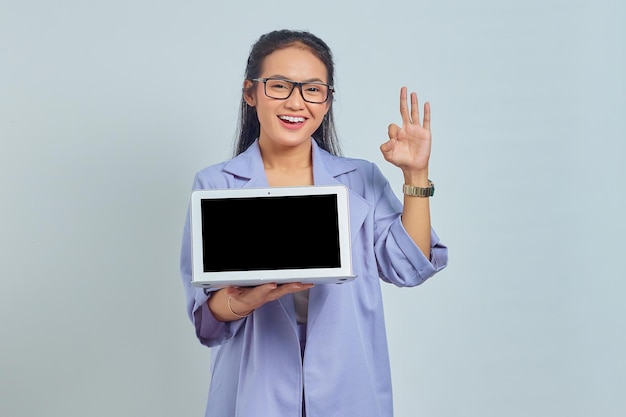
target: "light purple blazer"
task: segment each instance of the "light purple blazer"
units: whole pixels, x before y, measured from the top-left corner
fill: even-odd
[[[334,156],[323,150],[313,141],[312,152],[314,183],[320,185],[341,183],[348,187],[355,280],[342,284],[317,285],[310,290],[306,349],[302,359],[292,295],[266,304],[244,319],[228,323],[218,322],[206,307],[210,293],[191,285],[191,249],[188,217],[184,230],[181,255],[181,272],[186,296],[188,313],[201,343],[211,348],[212,375],[205,417],[296,417],[301,415],[304,394],[307,417],[389,417],[393,416],[391,380],[380,284],[381,280],[400,286],[414,286],[420,284],[447,265],[447,250],[433,231],[431,235],[431,261],[426,258],[404,230],[400,219],[402,205],[377,167],[368,161]],[[193,189],[259,187],[268,186],[257,141],[248,150],[229,161],[209,167],[197,173]]]

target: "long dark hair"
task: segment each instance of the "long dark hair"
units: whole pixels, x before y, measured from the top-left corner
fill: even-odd
[[[305,45],[325,65],[328,75],[328,84],[334,86],[334,65],[331,50],[325,42],[311,33],[304,31],[278,30],[263,34],[252,47],[248,59],[245,74],[245,79],[250,80],[260,77],[265,57],[277,50],[286,48],[295,44]],[[242,153],[253,143],[260,133],[260,126],[255,107],[248,106],[242,95],[246,92],[242,92],[238,124],[238,137],[235,144],[235,155]],[[330,95],[330,107],[321,124],[312,136],[320,147],[335,155],[340,155],[341,151],[335,129],[332,104],[334,96]]]

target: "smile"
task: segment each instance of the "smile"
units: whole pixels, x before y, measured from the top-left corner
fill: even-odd
[[[281,116],[277,116],[282,120],[291,123],[303,123],[306,119],[303,117],[282,116]]]

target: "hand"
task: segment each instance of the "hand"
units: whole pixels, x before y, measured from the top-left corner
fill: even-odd
[[[232,311],[242,316],[246,315],[270,301],[274,301],[287,294],[306,290],[312,288],[314,284],[291,283],[279,285],[275,283],[271,283],[253,287],[228,287],[223,289],[225,297],[231,297],[231,305]]]
[[[402,86],[400,94],[400,110],[402,121],[401,127],[395,124],[389,124],[388,131],[389,140],[380,146],[381,151],[386,160],[402,169],[406,177],[416,174],[427,172],[431,148],[430,113],[430,105],[427,101],[424,106],[424,112],[423,125],[420,120],[418,101],[416,92],[412,92],[410,96],[411,100],[411,110],[409,115],[407,99],[407,88]]]

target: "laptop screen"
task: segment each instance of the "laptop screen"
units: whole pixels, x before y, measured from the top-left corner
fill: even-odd
[[[201,203],[202,223],[203,262],[204,272],[272,270],[320,268],[341,268],[337,199],[335,194],[259,197],[221,198],[203,199]]]

